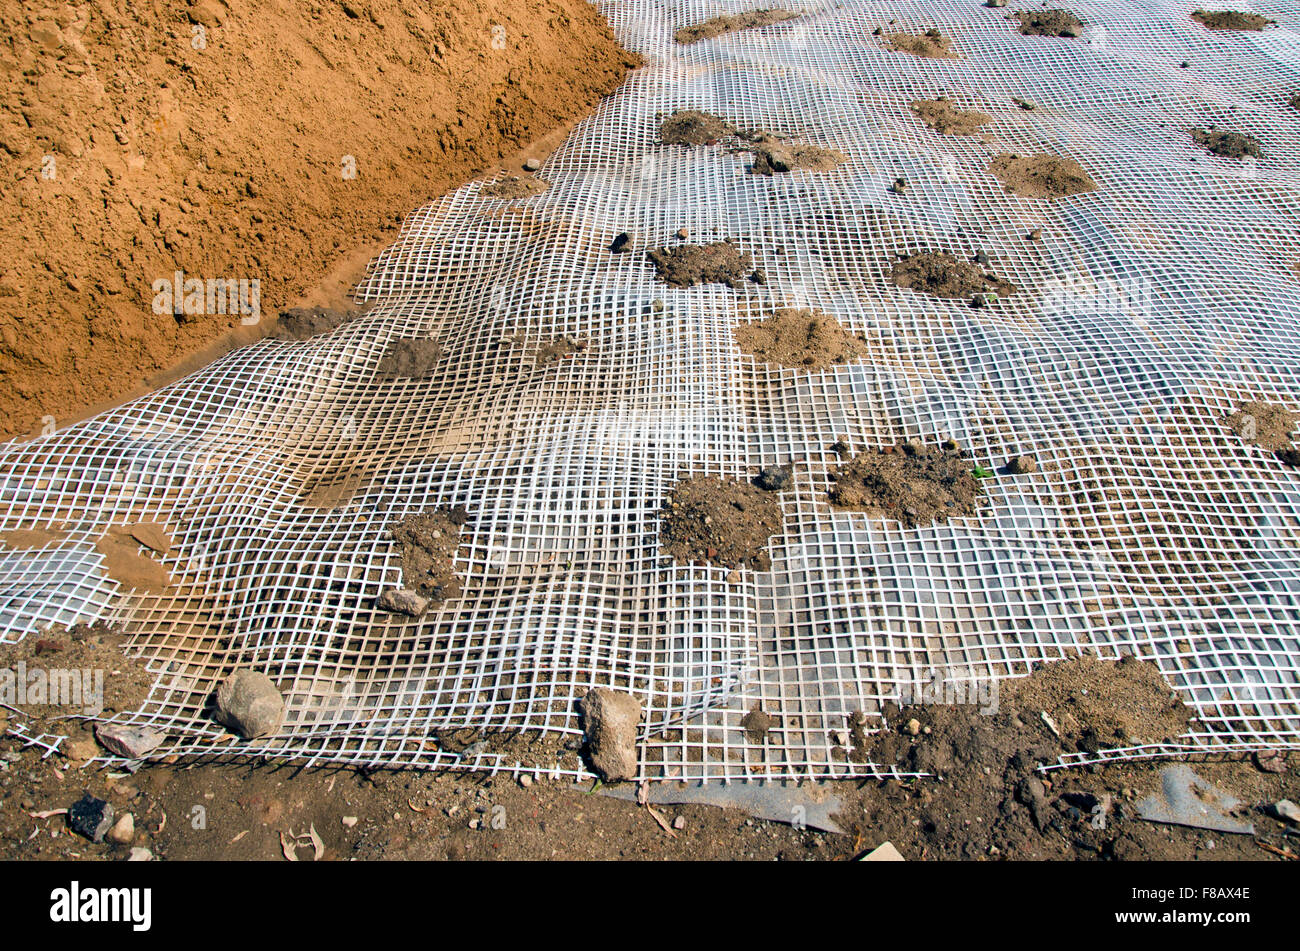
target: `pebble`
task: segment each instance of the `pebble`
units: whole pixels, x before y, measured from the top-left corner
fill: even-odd
[[[109,841],[117,844],[128,845],[135,839],[135,825],[132,813],[125,813],[118,818],[106,836]]]
[[[630,242],[631,238],[630,234],[626,232],[622,232],[614,238],[609,247],[610,251],[616,253],[622,252]]]
[[[1289,800],[1284,799],[1273,804],[1272,809],[1275,816],[1286,820],[1292,823],[1300,825],[1300,806]]]
[[[686,821],[684,816],[678,815],[680,816],[675,817],[672,823],[672,827],[676,830],[681,830],[685,828]]]
[[[149,849],[141,847],[133,847],[130,851],[127,861],[136,862],[143,862],[152,861],[154,857],[152,853]]]
[[[742,576],[739,570],[733,569],[726,577],[725,581],[729,584],[737,584],[741,582]]]
[[[540,169],[541,165],[541,161],[534,157],[530,157],[524,162],[523,166],[526,171],[534,172]]]
[[[914,737],[919,735],[921,731],[921,725],[918,719],[914,718],[908,720],[906,727],[908,733]]]
[[[689,237],[689,231],[686,227],[682,227],[676,232],[676,236],[680,239],[685,239]]]
[[[429,601],[414,590],[389,588],[382,592],[376,601],[376,606],[380,609],[413,617],[418,617],[424,614],[428,606]]]
[[[343,816],[341,822],[347,828],[352,828],[356,826],[358,822],[358,817],[352,816]]]
[[[529,773],[524,773],[519,776],[518,782],[521,787],[528,788],[533,784],[533,777]]]

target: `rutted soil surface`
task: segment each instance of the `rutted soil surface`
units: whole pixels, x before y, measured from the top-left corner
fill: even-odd
[[[1071,11],[1058,10],[1019,11],[1016,15],[1020,23],[1020,33],[1024,35],[1035,35],[1065,37],[1077,37],[1082,35],[1084,25]]]
[[[442,356],[442,347],[435,339],[419,337],[416,338],[397,338],[390,342],[377,367],[376,379],[382,381],[402,379],[428,379]]]
[[[746,482],[724,480],[714,477],[695,477],[678,482],[662,510],[661,538],[663,549],[678,564],[704,563],[733,569],[748,568],[766,570],[772,565],[767,549],[770,539],[782,530],[782,512],[774,494]]]
[[[1248,134],[1209,129],[1193,128],[1190,133],[1195,142],[1214,154],[1231,158],[1242,158],[1246,156],[1264,158],[1259,141]]]
[[[954,299],[967,298],[988,293],[1005,296],[1015,293],[1018,289],[1015,285],[986,272],[977,264],[960,260],[948,252],[918,252],[895,262],[891,272],[891,281],[898,286],[940,297]]]
[[[550,187],[549,182],[542,179],[530,176],[505,176],[489,183],[481,188],[479,194],[485,197],[513,199],[527,198],[544,193]]]
[[[678,110],[661,123],[659,130],[660,141],[665,144],[700,145],[711,145],[734,132],[733,127],[717,116],[710,113],[697,110]]]
[[[733,32],[772,25],[801,16],[798,12],[775,9],[764,9],[742,14],[717,16],[698,24],[678,29],[673,36],[678,44],[687,45]]]
[[[1261,31],[1268,25],[1275,22],[1261,15],[1234,11],[1217,11],[1209,12],[1201,10],[1196,10],[1191,14],[1191,18],[1201,23],[1208,28],[1214,30],[1239,31]]]
[[[828,499],[837,507],[865,512],[874,517],[900,521],[909,528],[945,522],[950,518],[974,515],[984,491],[972,473],[972,463],[962,452],[953,449],[927,446],[917,439],[898,446],[860,453],[832,469],[829,474],[832,481]]]
[[[660,279],[673,286],[688,287],[711,283],[721,283],[738,290],[754,274],[753,259],[748,251],[741,251],[729,239],[705,245],[689,245],[651,250],[646,254],[656,270]]]
[[[327,274],[344,248],[390,242],[401,216],[490,166],[547,130],[591,111],[638,60],[618,46],[604,17],[587,0],[477,0],[468,4],[414,5],[391,0],[304,5],[286,0],[205,0],[189,4],[67,4],[36,0],[0,10],[0,155],[0,218],[17,224],[0,234],[0,437],[31,431],[45,414],[64,420],[86,407],[122,396],[240,326],[241,314],[155,315],[153,282],[173,278],[257,280],[262,318],[295,302]]]
[[[988,170],[1001,181],[1007,191],[1024,197],[1052,199],[1094,191],[1098,186],[1075,159],[1047,154],[1024,156],[1003,153],[993,157]]]
[[[1291,465],[1300,465],[1300,452],[1294,444],[1292,437],[1300,417],[1278,404],[1259,402],[1246,402],[1225,420],[1232,431],[1244,440],[1275,454],[1283,461]]]
[[[816,310],[787,308],[778,310],[762,320],[742,323],[734,327],[734,334],[742,352],[753,356],[761,362],[782,366],[815,369],[841,364],[865,355],[868,351],[865,341],[852,333],[833,317]]]
[[[461,582],[454,569],[454,559],[459,546],[462,527],[470,518],[462,506],[451,508],[442,507],[406,517],[389,525],[389,535],[401,550],[401,583],[403,588],[413,590],[436,604],[456,596],[461,591]]]
[[[970,135],[976,133],[982,126],[991,121],[991,117],[979,111],[964,111],[956,109],[949,100],[942,98],[934,100],[920,100],[911,103],[911,110],[930,128],[942,134],[955,135]]]
[[[887,38],[890,49],[911,54],[923,58],[960,58],[960,54],[951,49],[951,38],[942,34],[937,28],[931,28],[923,34],[915,35],[900,32],[891,34]]]

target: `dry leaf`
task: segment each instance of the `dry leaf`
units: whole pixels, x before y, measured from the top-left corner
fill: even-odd
[[[66,815],[69,810],[65,808],[51,810],[40,812],[27,813],[31,818],[40,819],[47,819],[55,816]]]
[[[312,824],[309,831],[310,840],[314,849],[314,856],[313,861],[321,861],[325,854],[325,845]]]
[[[672,838],[677,838],[676,833],[663,815],[652,806],[647,805],[646,808],[649,813],[656,822],[667,835]]]
[[[282,852],[285,858],[289,861],[294,862],[298,861],[295,849],[282,831],[279,835],[282,847]]]

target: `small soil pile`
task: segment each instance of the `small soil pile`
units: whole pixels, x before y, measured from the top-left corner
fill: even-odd
[[[1129,657],[1112,663],[1086,655],[1037,668],[1028,678],[981,685],[987,695],[976,700],[974,688],[957,683],[936,685],[938,690],[953,691],[959,701],[919,702],[909,706],[886,705],[884,731],[870,738],[865,735],[866,717],[857,713],[848,724],[856,742],[848,758],[897,766],[900,771],[929,773],[937,779],[918,781],[922,807],[914,835],[929,858],[987,857],[1007,853],[1029,857],[1047,845],[1040,837],[1050,830],[1084,842],[1088,851],[1117,858],[1118,826],[1133,816],[1119,789],[1105,790],[1102,782],[1076,773],[1055,773],[1044,781],[1036,767],[1055,763],[1062,754],[1170,739],[1185,732],[1191,717],[1156,667]],[[863,800],[867,813],[886,810],[887,789]]]
[[[944,522],[950,518],[975,514],[984,490],[972,473],[970,461],[959,451],[926,446],[917,439],[894,447],[860,453],[829,471],[833,484],[829,491],[829,499],[836,507],[865,512],[874,517],[897,520],[910,528]]]
[[[1025,156],[1003,153],[994,157],[988,170],[1002,182],[1007,191],[1024,197],[1053,199],[1093,191],[1098,187],[1076,160],[1048,154]]]
[[[940,297],[953,299],[968,298],[986,293],[1007,296],[1019,290],[1016,286],[984,271],[976,264],[959,260],[952,254],[945,252],[919,252],[902,259],[893,265],[890,280],[898,286]]]
[[[280,313],[275,327],[270,335],[273,339],[298,341],[306,340],[323,333],[329,332],[370,309],[370,304],[359,307],[346,309],[332,308],[321,306],[291,308]]]
[[[729,239],[701,246],[691,245],[651,250],[647,254],[662,281],[675,287],[688,287],[710,283],[722,283],[734,289],[739,289],[754,272],[752,257],[749,252],[741,252]]]
[[[154,678],[143,666],[125,657],[121,650],[125,640],[121,631],[102,622],[94,622],[61,629],[56,627],[28,636],[17,644],[0,646],[0,672],[0,685],[18,690],[20,683],[19,672],[25,670],[27,677],[22,698],[0,694],[0,701],[21,710],[20,720],[62,735],[76,729],[76,722],[66,718],[73,714],[106,715],[138,709],[150,691]],[[67,673],[76,673],[76,689],[60,697],[52,690],[58,683],[71,685]],[[0,707],[0,719],[9,716],[9,712]],[[38,681],[43,682],[45,689],[34,689]]]
[[[437,341],[429,338],[398,338],[390,342],[377,368],[376,379],[382,381],[401,379],[427,379],[432,375],[434,368],[442,355],[442,347]]]
[[[1225,420],[1232,431],[1244,440],[1276,454],[1287,462],[1290,454],[1296,451],[1292,438],[1300,417],[1278,404],[1258,402],[1246,402]]]
[[[520,199],[542,194],[550,187],[549,182],[535,177],[507,176],[489,183],[480,189],[479,194],[484,197],[512,199]]]
[[[413,590],[436,604],[456,596],[461,590],[460,580],[454,570],[454,558],[460,542],[461,527],[468,521],[469,515],[462,506],[442,507],[420,513],[390,524],[389,535],[401,548],[401,583],[403,588]]]
[[[1212,129],[1193,128],[1190,133],[1195,142],[1214,154],[1232,158],[1241,158],[1248,156],[1263,158],[1263,154],[1257,139],[1247,134],[1221,131]]]
[[[619,47],[604,16],[586,0],[501,0],[431,5],[375,0],[303,4],[289,0],[193,0],[188,4],[80,4],[33,0],[0,6],[0,219],[22,224],[0,232],[0,438],[32,430],[46,413],[63,420],[92,405],[120,397],[240,327],[240,316],[209,307],[180,321],[153,311],[161,279],[257,280],[258,315],[277,313],[315,286],[348,248],[388,243],[401,217],[548,131],[587,113],[639,60]]]
[[[694,26],[679,28],[673,36],[677,44],[688,45],[729,33],[776,24],[800,16],[797,12],[773,9],[763,9],[742,14],[717,16]]]
[[[833,317],[812,309],[780,309],[765,319],[740,324],[734,328],[735,337],[743,353],[752,355],[761,362],[780,366],[816,369],[847,362],[866,354],[868,349],[863,340],[854,335]]]
[[[829,149],[809,144],[789,143],[774,134],[758,130],[745,135],[746,142],[739,150],[752,152],[756,158],[750,172],[758,174],[771,175],[799,170],[810,171],[826,171],[834,168],[846,160],[844,154],[834,149]]]
[[[1201,10],[1195,10],[1190,17],[1212,30],[1239,31],[1261,31],[1273,21],[1259,14],[1230,11],[1209,12]]]
[[[1064,10],[1040,10],[1038,11],[1020,11],[1015,15],[1019,18],[1021,34],[1066,37],[1079,37],[1083,31],[1083,24],[1072,12]]]
[[[587,345],[586,341],[573,339],[567,336],[561,336],[541,346],[536,353],[535,366],[541,368],[557,362],[570,355],[585,350]]]
[[[919,35],[896,33],[892,34],[887,38],[891,50],[904,52],[923,58],[960,58],[960,54],[951,50],[951,39],[934,27]]]
[[[663,549],[678,564],[704,563],[727,568],[749,567],[766,571],[772,565],[766,548],[771,538],[782,530],[782,513],[774,495],[747,482],[729,481],[713,477],[696,477],[678,482],[662,510],[661,538]]]
[[[991,121],[991,117],[979,111],[963,111],[956,109],[945,97],[934,100],[924,100],[911,102],[911,109],[928,126],[941,134],[956,135],[971,135],[978,131],[980,127]]]
[[[696,110],[678,110],[661,123],[659,130],[660,141],[665,144],[677,144],[694,146],[714,144],[723,137],[733,133],[733,127],[717,116],[710,113]]]
[[[1300,93],[1296,93],[1289,99],[1288,103],[1289,107],[1300,110]]]

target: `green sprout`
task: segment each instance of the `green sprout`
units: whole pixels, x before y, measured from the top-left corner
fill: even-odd
[[[995,473],[981,465],[976,465],[971,474],[977,479],[984,479],[994,477]]]

